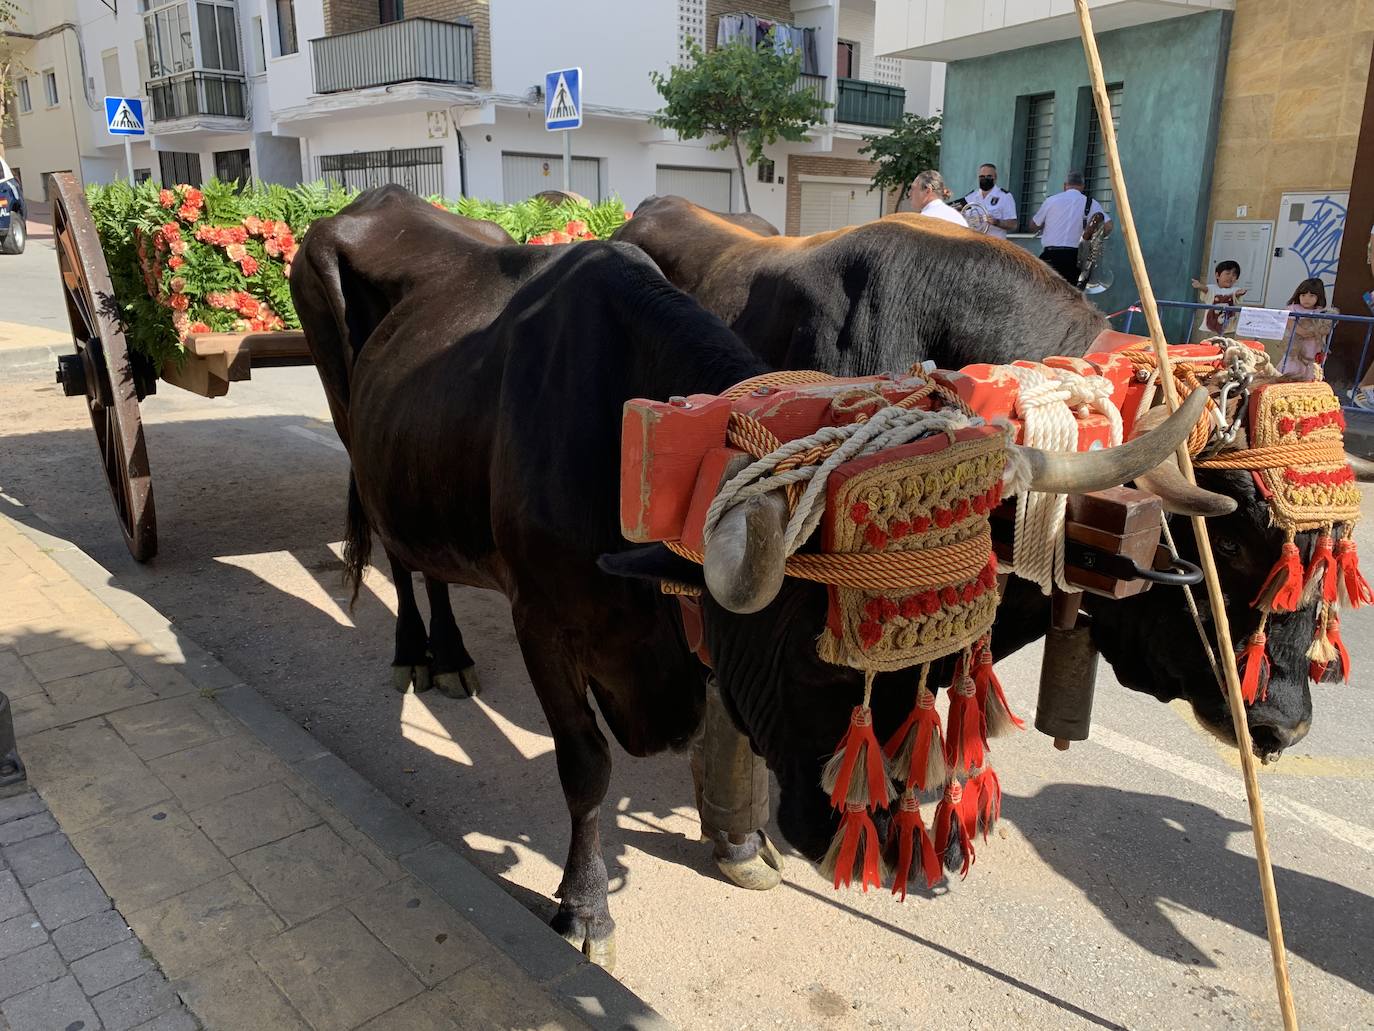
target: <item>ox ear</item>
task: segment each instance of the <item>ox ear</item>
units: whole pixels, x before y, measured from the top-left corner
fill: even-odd
[[[624,551],[604,554],[598,559],[598,567],[604,572],[615,576],[658,583],[671,582],[704,587],[704,582],[702,567],[675,554],[661,544],[650,544],[630,548]]]

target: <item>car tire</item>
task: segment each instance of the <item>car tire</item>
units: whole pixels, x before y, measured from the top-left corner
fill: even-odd
[[[25,221],[22,215],[16,212],[12,214],[10,230],[0,245],[0,253],[16,255],[23,253],[27,240],[27,234]]]

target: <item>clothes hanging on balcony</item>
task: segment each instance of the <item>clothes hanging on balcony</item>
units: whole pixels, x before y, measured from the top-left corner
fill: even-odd
[[[724,47],[740,39],[748,40],[755,47],[766,44],[771,30],[775,50],[780,53],[800,52],[802,61],[801,70],[803,74],[819,75],[819,63],[814,29],[776,22],[745,13],[721,15],[718,20],[717,35],[717,46]]]

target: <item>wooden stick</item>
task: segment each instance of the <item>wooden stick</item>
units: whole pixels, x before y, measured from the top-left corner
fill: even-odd
[[[1247,794],[1277,992],[1285,1029],[1293,1031],[1298,1027],[1288,971],[1281,921],[1265,827],[1264,814],[1227,613],[1204,517],[1191,518],[1217,632],[1230,709]],[[1124,240],[1158,362],[1160,380],[1169,410],[1177,409],[1179,400],[1158,310],[1142,254],[1127,192],[1102,67],[1088,8],[1088,0],[1075,0],[1100,128],[1105,144]],[[1184,476],[1195,483],[1191,459],[1185,443],[1178,451],[1178,463]]]

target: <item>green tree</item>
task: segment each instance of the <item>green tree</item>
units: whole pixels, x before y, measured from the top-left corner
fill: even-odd
[[[928,118],[907,112],[890,134],[865,136],[865,145],[858,151],[880,165],[869,190],[899,191],[898,203],[906,198],[912,182],[920,172],[938,167],[941,131],[941,117],[938,113]]]
[[[12,0],[0,0],[0,129],[9,124],[13,117],[12,111],[13,77],[16,70],[21,66],[17,56],[16,41],[8,34],[17,27],[18,5]],[[0,157],[4,154],[4,143],[0,139]]]
[[[808,129],[822,121],[829,104],[799,84],[801,58],[799,53],[781,54],[776,52],[770,40],[756,48],[741,39],[707,53],[692,42],[690,64],[672,67],[668,75],[653,70],[649,76],[666,104],[652,119],[655,124],[675,131],[682,139],[699,139],[711,134],[719,137],[709,149],[733,148],[740,174],[746,210],[752,211],[747,190],[746,164],[753,165],[763,159],[763,148],[779,140],[802,141]]]

